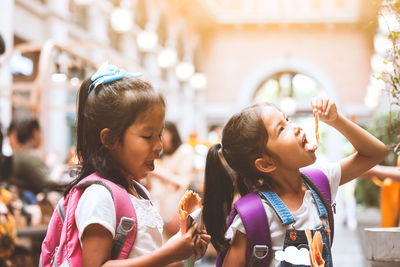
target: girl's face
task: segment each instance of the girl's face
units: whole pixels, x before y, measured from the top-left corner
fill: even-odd
[[[287,118],[287,116],[274,107],[266,107],[263,116],[264,122],[269,136],[267,144],[267,150],[271,152],[274,155],[278,157],[277,165],[287,168],[293,168],[297,169],[314,163],[316,159],[315,153],[315,149],[310,149],[304,131],[296,124]]]
[[[161,137],[164,125],[165,112],[164,107],[151,106],[147,111],[141,113],[131,125],[125,131],[122,142],[117,142],[115,146],[111,151],[113,158],[119,163],[123,173],[127,179],[139,179],[145,177],[147,173],[154,170],[154,160],[159,157],[162,149]]]

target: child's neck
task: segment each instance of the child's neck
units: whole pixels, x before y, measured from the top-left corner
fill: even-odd
[[[296,170],[298,171],[275,171],[272,173],[270,175],[273,181],[272,180],[271,186],[272,190],[279,195],[292,194],[297,194],[302,191],[303,186],[304,186],[300,171]]]
[[[272,191],[274,191],[291,211],[296,211],[302,204],[305,192],[307,188],[304,184],[299,171],[291,171],[277,172],[277,171],[271,174],[273,181],[271,185]]]
[[[140,198],[140,196],[137,191],[134,185],[134,181],[130,181],[129,183],[128,192],[130,194],[137,198]]]

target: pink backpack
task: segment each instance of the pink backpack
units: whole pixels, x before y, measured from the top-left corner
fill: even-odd
[[[75,221],[75,212],[79,199],[86,188],[93,184],[103,185],[109,190],[114,202],[116,214],[116,223],[117,227],[115,237],[113,241],[111,259],[122,259],[127,258],[135,239],[137,228],[137,220],[135,211],[132,202],[128,193],[123,187],[101,177],[96,172],[83,179],[71,189],[67,196],[59,201],[52,215],[42,247],[39,266],[60,266],[64,267],[69,266],[82,266],[82,249],[80,244],[78,230]],[[134,182],[135,187],[138,193],[143,197],[149,199],[148,193],[146,189],[138,183]]]

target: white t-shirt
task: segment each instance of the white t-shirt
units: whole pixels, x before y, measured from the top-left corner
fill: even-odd
[[[94,223],[99,224],[109,230],[113,237],[115,236],[116,222],[116,218],[115,207],[110,192],[102,185],[93,184],[86,189],[79,200],[75,214],[75,219],[79,233],[80,242],[84,231],[87,226]],[[135,257],[147,254],[161,247],[162,241],[163,222],[161,217],[152,205],[148,199],[139,199],[130,194],[130,198],[135,209],[137,220],[137,231],[136,238],[128,257]]]
[[[310,190],[307,190],[304,196],[302,205],[299,209],[292,213],[295,219],[294,227],[298,230],[305,230],[306,228],[313,229],[317,228],[323,225],[321,218],[319,217],[317,208],[314,199]],[[272,248],[273,252],[270,266],[278,267],[281,261],[275,260],[275,252],[283,249],[283,245],[286,232],[286,227],[284,226],[274,210],[263,198],[262,202],[267,215],[270,231]],[[340,183],[341,173],[340,162],[335,163],[316,163],[312,166],[324,172],[328,179],[330,184],[331,194],[331,199],[334,200]],[[239,215],[236,215],[231,225],[224,236],[232,241],[237,230],[245,234],[246,232],[241,219]],[[327,221],[323,223],[326,225]]]

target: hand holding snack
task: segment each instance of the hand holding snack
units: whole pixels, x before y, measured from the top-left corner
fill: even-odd
[[[332,122],[336,120],[338,116],[337,108],[335,102],[329,98],[315,97],[311,100],[312,109],[314,114],[318,115],[319,119],[324,122],[327,123]]]
[[[206,252],[206,251],[211,240],[211,236],[207,234],[208,233],[204,230],[201,230],[196,241],[195,242],[195,253],[196,257],[195,260],[197,260],[203,257]]]
[[[181,227],[181,233],[184,234],[191,227],[193,223],[201,229],[201,210],[202,208],[201,199],[198,194],[191,191],[192,190],[187,190],[179,202],[179,206],[178,210],[180,215]],[[211,237],[198,229],[195,231],[197,232],[195,240],[195,253],[190,257],[184,261],[184,267],[193,267],[195,261],[203,256],[207,248],[209,242],[211,238],[207,237]]]

